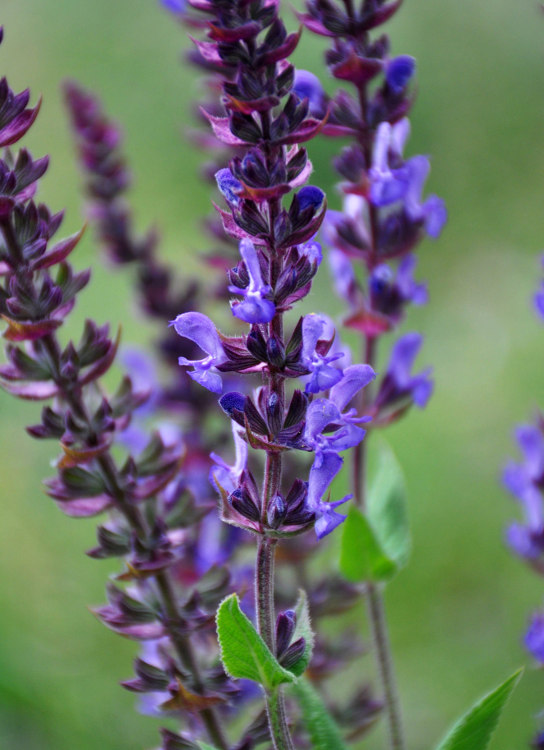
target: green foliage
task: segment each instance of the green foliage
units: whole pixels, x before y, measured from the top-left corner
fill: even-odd
[[[298,677],[303,674],[310,662],[314,644],[314,634],[311,626],[310,615],[307,597],[305,591],[301,589],[295,606],[296,620],[296,625],[292,640],[294,642],[301,638],[305,638],[305,649],[299,660],[288,669]]]
[[[453,727],[441,743],[437,746],[436,750],[486,750],[501,714],[513,690],[521,677],[522,669],[518,671],[475,704]]]
[[[216,750],[218,749],[204,742],[200,741],[198,743],[200,747],[201,750]]]
[[[378,581],[390,579],[397,569],[395,563],[385,555],[368,520],[356,506],[351,506],[346,520],[343,527],[340,561],[340,570],[347,580],[354,582],[360,582],[369,580]]]
[[[308,680],[301,678],[292,688],[300,707],[303,720],[310,737],[313,750],[347,750],[347,746],[343,740],[341,732],[335,721],[330,715],[324,703]]]
[[[368,519],[384,552],[396,565],[399,570],[408,563],[411,547],[411,543],[406,503],[406,493],[404,477],[400,466],[392,450],[385,443],[381,451],[377,473],[370,489],[368,501]]]
[[[250,679],[262,685],[267,691],[271,691],[281,684],[295,681],[295,676],[289,671],[283,668],[268,648],[249,619],[240,609],[238,595],[232,594],[223,600],[218,610],[216,619],[217,625],[217,630],[223,665],[227,673],[234,678],[245,678]]]
[[[406,506],[404,479],[399,465],[392,451],[385,447],[381,452],[378,470],[369,494],[366,517],[357,507],[351,506],[343,530],[340,563],[341,572],[349,581],[358,582],[369,580],[377,582],[390,579],[397,571],[407,563],[410,551],[410,538]]]

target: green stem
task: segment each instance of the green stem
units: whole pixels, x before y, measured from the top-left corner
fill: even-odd
[[[255,573],[255,597],[257,612],[257,622],[259,633],[274,656],[276,652],[275,634],[274,577],[276,540],[261,536],[258,543]],[[270,733],[275,750],[294,750],[287,722],[283,692],[281,686],[271,692],[265,691],[265,700]],[[281,488],[282,462],[281,453],[267,452],[262,492],[261,513],[261,523],[266,527],[269,504]],[[282,269],[281,257],[275,246],[274,233],[274,225],[281,207],[281,199],[272,199],[267,202],[270,235],[268,239],[268,249],[270,264],[270,274],[269,283],[274,291]],[[265,372],[265,383],[270,393],[276,393],[280,404],[284,405],[284,375],[276,372]],[[268,326],[268,334],[283,341],[283,313],[278,311]],[[284,157],[284,149],[266,145],[265,152],[269,169],[279,159]],[[270,112],[262,112],[261,120],[265,141],[270,139]]]
[[[258,630],[269,649],[275,653],[275,626],[273,590],[274,586],[275,541],[264,537],[259,537],[257,552],[255,585],[256,589],[257,615]]]
[[[406,746],[403,733],[400,704],[393,665],[392,653],[389,639],[384,602],[382,591],[373,582],[368,582],[366,588],[366,597],[368,617],[371,625],[375,655],[381,682],[383,687],[391,750],[404,750]]]
[[[273,591],[274,593],[274,564],[276,541],[263,536],[259,538],[257,553],[255,584],[255,592],[257,607],[257,620],[259,632],[271,652],[275,654],[275,616]],[[271,736],[275,750],[294,750],[286,718],[284,699],[282,688],[278,687],[274,692],[265,692],[266,708]],[[267,470],[266,476],[274,476],[274,472]],[[272,455],[267,456],[267,466]]]
[[[287,726],[283,693],[281,687],[277,687],[273,692],[266,694],[266,703],[268,719],[275,750],[295,750]]]
[[[391,750],[405,750],[405,742],[403,732],[399,697],[397,687],[382,591],[373,582],[367,582],[365,591],[368,617],[372,634],[374,652],[384,696]],[[356,505],[364,512],[366,504],[366,484],[367,440],[364,440],[352,454],[352,488]],[[363,356],[364,362],[374,367],[376,356],[376,339],[366,336]],[[372,393],[368,385],[362,392],[359,405],[361,413],[365,412],[367,406],[371,401]]]

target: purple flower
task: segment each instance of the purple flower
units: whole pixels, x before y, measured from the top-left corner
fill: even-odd
[[[219,190],[224,197],[229,206],[235,208],[239,206],[241,200],[238,193],[243,192],[243,186],[241,182],[234,177],[229,168],[224,168],[215,173],[215,177],[217,184]]]
[[[506,542],[513,552],[520,557],[530,561],[535,561],[539,559],[544,552],[544,529],[540,528],[533,529],[529,526],[518,523],[511,523],[506,532]]]
[[[335,508],[352,498],[351,493],[340,500],[331,503],[323,500],[324,495],[332,481],[339,471],[343,463],[342,458],[335,453],[327,453],[326,455],[315,460],[310,470],[308,483],[307,506],[310,511],[314,512],[316,516],[315,529],[317,537],[321,539],[332,531],[347,517],[336,512]]]
[[[150,356],[145,351],[135,348],[123,348],[120,353],[120,362],[126,370],[136,391],[149,394],[145,401],[133,410],[133,417],[127,427],[119,433],[118,440],[134,455],[143,451],[149,442],[149,432],[144,427],[144,420],[155,411],[160,397],[158,377],[154,363]]]
[[[371,421],[369,417],[358,417],[355,408],[342,412],[360,390],[375,378],[375,373],[369,365],[353,365],[345,369],[343,376],[339,382],[331,388],[329,399],[317,399],[310,404],[307,411],[304,438],[306,445],[316,452],[316,463],[323,459],[324,455],[332,452],[337,453],[357,445],[361,442],[367,432],[356,425],[360,423]]]
[[[372,309],[397,319],[402,316],[403,307],[409,303],[420,305],[426,304],[428,300],[428,294],[426,284],[416,282],[413,276],[413,272],[417,264],[417,258],[413,255],[407,255],[401,260],[395,277],[391,268],[387,264],[382,264],[374,268],[369,278],[369,290]]]
[[[323,254],[321,244],[314,240],[312,240],[302,245],[298,245],[299,254],[305,257],[313,264],[317,267],[319,267],[323,258]]]
[[[516,430],[516,438],[524,458],[524,463],[518,464],[511,462],[506,466],[503,475],[503,482],[505,486],[521,503],[525,514],[525,524],[514,523],[508,528],[506,537],[508,544],[519,556],[529,559],[537,559],[544,550],[544,525],[543,500],[540,488],[544,481],[544,437],[539,429],[532,425],[523,425]]]
[[[244,296],[244,302],[235,301],[231,302],[231,308],[234,316],[248,323],[269,323],[273,318],[276,311],[274,303],[265,297],[271,292],[271,287],[263,282],[258,254],[252,242],[248,239],[242,239],[239,246],[240,253],[243,259],[249,276],[249,285],[243,290],[233,286],[229,286],[229,291]]]
[[[345,369],[341,381],[332,388],[330,392],[330,399],[337,407],[341,411],[346,408],[360,390],[374,380],[376,376],[375,372],[370,365],[362,364],[356,364]],[[356,413],[354,408],[348,412],[343,414],[343,418],[346,419]]]
[[[247,463],[248,450],[246,441],[242,437],[235,423],[231,421],[235,450],[235,461],[232,466],[228,464],[217,454],[213,451],[210,455],[215,464],[210,470],[210,480],[213,486],[219,491],[219,487],[223,488],[229,494],[233,492],[239,484],[241,476],[246,467]]]
[[[320,188],[313,186],[305,186],[297,193],[297,197],[300,211],[304,211],[305,209],[310,208],[317,212],[323,204],[325,199],[325,194]]]
[[[139,659],[154,668],[166,671],[168,667],[168,654],[169,638],[163,637],[152,640],[142,641]],[[147,716],[160,717],[164,717],[165,713],[160,707],[172,697],[167,689],[160,691],[148,691],[139,695],[138,706],[139,712]]]
[[[191,378],[209,390],[215,393],[222,393],[222,379],[216,367],[227,359],[214,323],[205,315],[198,312],[189,312],[178,315],[175,320],[170,322],[178,335],[189,339],[209,355],[201,360],[190,360],[184,357],[179,357],[179,365],[184,366],[193,366],[194,370],[188,373]]]
[[[377,129],[372,157],[372,165],[369,171],[369,176],[371,181],[370,196],[371,201],[377,206],[387,206],[404,198],[408,190],[410,177],[410,171],[402,161],[402,155],[405,143],[409,135],[410,127],[408,119],[404,118],[393,126],[387,122],[382,122]],[[396,168],[391,169],[389,165],[391,155],[400,165]]]
[[[141,406],[137,408],[136,413],[140,416],[144,416],[152,413],[156,406],[159,398],[160,385],[154,361],[146,351],[133,347],[122,348],[120,354],[120,362],[126,370],[136,391],[150,394],[148,399]]]
[[[433,388],[433,383],[430,377],[431,367],[415,375],[411,374],[413,364],[423,342],[422,336],[413,332],[403,335],[394,345],[387,370],[375,402],[376,407],[383,408],[402,399],[408,398],[421,408],[425,406],[431,396]]]
[[[329,251],[328,257],[329,265],[334,287],[336,293],[341,299],[350,301],[350,303],[354,300],[356,285],[356,276],[351,262],[343,252],[334,248]]]
[[[301,355],[302,363],[310,371],[311,376],[305,387],[306,393],[317,393],[329,389],[342,378],[342,370],[336,367],[332,363],[343,357],[343,353],[323,354],[319,351],[319,342],[324,333],[327,323],[326,317],[315,314],[309,314],[304,317],[302,327],[303,342]]]
[[[537,426],[529,425],[522,425],[516,431],[515,436],[524,458],[524,464],[511,463],[507,465],[503,475],[504,484],[511,493],[527,506],[534,508],[530,515],[534,518],[541,516],[540,512],[536,512],[540,503],[535,501],[540,495],[535,487],[544,480],[544,436]]]
[[[544,281],[542,281],[539,289],[536,293],[534,297],[535,308],[540,316],[544,319]],[[544,268],[544,255],[542,258],[542,264]]]
[[[544,613],[536,613],[532,618],[530,622],[529,627],[525,635],[524,642],[527,649],[538,662],[544,664]]]
[[[405,196],[405,208],[408,215],[414,221],[424,221],[427,233],[434,238],[438,238],[447,220],[447,212],[444,201],[435,195],[429,196],[424,203],[420,203],[424,185],[430,170],[429,160],[424,156],[414,156],[406,164],[409,170],[409,187]]]
[[[415,156],[405,162],[401,161],[405,143],[410,131],[409,119],[405,118],[392,126],[387,122],[381,123],[377,129],[372,158],[372,164],[369,175],[371,181],[370,198],[376,207],[386,206],[402,200],[407,214],[412,221],[423,222],[427,233],[435,239],[439,236],[447,219],[447,211],[443,200],[432,194],[422,203],[422,192],[430,170],[430,163],[426,156]],[[389,162],[393,162],[395,166],[391,167]]]
[[[187,4],[186,0],[160,0],[161,4],[169,11],[176,14],[180,14],[185,12]]]
[[[194,555],[194,565],[199,574],[204,574],[215,565],[222,565],[227,561],[232,553],[240,543],[243,532],[238,528],[233,526],[224,524],[217,513],[207,513],[200,524]]]
[[[387,64],[385,74],[387,83],[394,93],[399,94],[402,92],[414,74],[416,63],[415,58],[407,55],[402,55],[390,60]]]
[[[332,249],[342,250],[347,256],[360,258],[362,253],[371,246],[371,239],[369,231],[368,208],[367,202],[361,195],[349,194],[344,198],[342,211],[327,210],[322,226],[322,237],[326,244]]]
[[[319,78],[309,71],[297,69],[295,73],[293,92],[301,99],[308,99],[309,109],[310,114],[318,119],[322,119],[326,110],[326,95]]]
[[[403,300],[416,305],[423,305],[428,303],[428,292],[426,283],[417,283],[413,276],[413,272],[417,264],[417,259],[415,255],[407,255],[401,261],[398,267],[396,279],[396,285]]]

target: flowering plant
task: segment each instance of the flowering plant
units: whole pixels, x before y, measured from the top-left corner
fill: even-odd
[[[120,151],[120,134],[92,95],[70,82],[65,90],[85,179],[90,223],[111,264],[135,268],[141,308],[161,323],[158,334],[163,376],[158,383],[155,366],[139,352],[120,353],[127,375],[112,397],[102,381],[119,349],[105,328],[88,321],[79,343],[66,343],[59,331],[90,275],[73,272],[67,260],[82,234],[54,243],[61,218],[33,200],[48,161],[6,151],[2,161],[0,301],[7,343],[1,383],[8,393],[30,400],[50,400],[30,434],[59,441],[62,451],[46,489],[64,512],[75,518],[109,513],[98,529],[98,545],[88,552],[92,558],[121,558],[122,569],[108,588],[108,604],[95,611],[108,628],[141,642],[134,677],[123,682],[145,712],[177,720],[161,731],[163,748],[343,748],[363,737],[383,709],[393,749],[405,746],[383,604],[383,587],[407,562],[410,547],[401,470],[387,450],[369,491],[366,444],[373,431],[398,421],[414,404],[423,409],[432,393],[431,371],[411,372],[423,339],[415,332],[397,337],[382,370],[377,351],[406,318],[409,303],[426,303],[426,287],[414,278],[416,245],[427,235],[437,239],[447,218],[441,198],[422,195],[430,164],[425,156],[403,157],[409,130],[407,115],[413,96],[414,59],[390,56],[388,39],[373,32],[393,16],[400,2],[309,2],[299,19],[308,30],[328,38],[327,65],[334,78],[353,88],[328,95],[312,73],[296,70],[290,61],[301,32],[287,33],[276,1],[195,0],[163,4],[196,35],[192,60],[207,72],[211,99],[201,111],[212,130],[196,139],[215,148],[218,223],[210,222],[219,249],[208,254],[209,265],[227,271],[227,278],[209,285],[178,279],[160,258],[157,233],[136,236],[124,195],[130,178]],[[338,637],[341,619],[332,636],[320,618],[355,610],[362,595],[366,599],[381,682],[377,697],[361,682],[348,698],[329,689],[326,681],[349,663],[361,648],[355,636]],[[356,365],[324,311],[308,313],[304,305],[326,254],[333,285],[349,306],[342,323],[362,338]],[[309,184],[314,137],[351,139],[334,163],[341,176],[342,210],[328,210],[323,189]],[[460,747],[476,726],[484,748],[516,678],[509,679],[468,714],[438,747]],[[28,109],[28,94],[14,95],[4,84],[0,145],[14,146],[33,123],[38,109]],[[351,465],[351,493],[346,495],[332,484],[346,462]],[[334,539],[341,549],[336,572]],[[220,409],[230,421],[219,422]]]

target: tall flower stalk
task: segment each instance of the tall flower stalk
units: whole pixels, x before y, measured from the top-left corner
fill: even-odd
[[[335,637],[324,637],[320,624],[322,617],[341,617],[358,603],[357,586],[343,579],[337,571],[329,566],[316,568],[314,560],[320,549],[308,536],[284,542],[278,560],[280,566],[276,597],[279,606],[289,606],[301,585],[305,589],[312,618],[319,636],[315,644],[309,674],[313,682],[318,684],[322,694],[325,681],[348,665],[363,649],[350,630],[341,635],[335,628]],[[195,45],[183,58],[205,74],[198,80],[197,90],[207,92],[196,112],[200,128],[187,131],[188,138],[204,151],[206,160],[202,175],[208,180],[212,177],[215,186],[215,174],[226,167],[231,159],[244,156],[244,146],[221,142],[209,128],[208,116],[226,117],[228,100],[222,95],[222,83],[236,79],[237,67],[234,60],[229,60],[229,64],[219,63]],[[332,700],[330,690],[327,696],[327,705],[346,734],[353,740],[369,730],[380,711],[381,703],[375,700],[368,686],[359,684],[350,698],[341,700],[344,705]],[[216,269],[223,268],[227,269],[234,263],[233,254],[237,254],[237,239],[226,234],[217,211],[215,217],[206,219],[205,226],[213,242],[213,249],[203,255],[204,260]],[[194,37],[194,29],[206,28],[206,17],[197,13],[186,3],[171,3],[166,0],[163,4],[181,24],[190,29],[190,37]],[[292,455],[287,467],[289,477],[294,478],[305,474],[304,462]],[[215,293],[222,296],[228,295],[228,285],[219,283]],[[335,342],[335,350],[347,352],[346,348]],[[296,743],[303,741],[303,737],[295,736]],[[332,336],[332,326],[325,336]]]
[[[144,312],[159,320],[172,316],[170,310],[183,309],[210,295],[224,297],[228,285],[224,284],[206,292],[189,282],[186,294],[181,284],[172,281],[172,271],[162,264],[156,250],[157,234],[151,232],[142,240],[134,235],[130,213],[124,196],[131,179],[121,152],[122,137],[117,125],[107,118],[97,98],[72,81],[65,85],[67,103],[70,111],[89,200],[88,214],[109,262],[116,265],[136,267],[140,302]],[[186,448],[186,483],[199,488],[206,500],[207,454],[225,439],[217,430],[202,430],[203,419],[215,405],[212,393],[195,384],[177,364],[178,356],[188,357],[198,347],[188,339],[170,335],[171,328],[167,336],[161,335],[158,349],[168,366],[175,362],[178,372],[157,390],[152,379],[156,392],[152,400],[154,410],[182,424]],[[357,603],[356,587],[340,579],[334,571],[323,571],[317,580],[313,580],[311,558],[317,551],[317,545],[307,540],[294,539],[283,547],[280,563],[289,573],[280,577],[281,584],[276,593],[277,602],[288,608],[301,584],[307,589],[309,607],[315,624],[323,616],[340,615]],[[228,559],[232,579],[240,581],[246,576],[237,559],[250,538],[231,526],[219,533],[211,513],[195,529],[194,551],[199,566]],[[354,739],[368,730],[380,709],[380,704],[374,700],[368,688],[360,686],[343,707],[328,699],[328,704],[342,728]],[[351,633],[342,648],[321,636],[315,645],[311,671],[312,680],[321,683],[349,662],[361,650]],[[225,238],[218,249],[206,254],[215,267],[230,267],[237,240],[227,237],[214,221],[208,224],[216,241]],[[191,134],[199,144],[206,143],[206,154],[219,154],[219,167],[226,154],[243,156],[243,147],[228,147],[211,134]],[[203,68],[210,79],[203,87],[215,94],[220,91],[218,66],[204,60],[197,48],[188,60]],[[153,368],[151,363],[132,353],[126,359],[141,382]],[[207,100],[204,106],[206,112],[225,115],[226,111],[219,101]],[[305,471],[304,463],[291,460],[287,468],[292,479]],[[141,442],[144,437],[136,426],[124,433],[124,441]],[[181,16],[186,24],[198,27],[206,26],[202,18],[189,17],[185,11]],[[235,698],[238,708],[242,708],[242,693]],[[147,404],[141,410],[148,419],[150,410]],[[232,78],[236,69],[232,66],[225,77]],[[217,456],[224,472],[230,468]],[[212,167],[209,163],[205,171],[206,176]]]
[[[294,89],[306,98],[315,115],[329,113],[323,131],[326,136],[349,136],[353,141],[335,160],[335,166],[342,178],[339,188],[344,197],[343,211],[328,211],[322,234],[329,249],[329,260],[336,289],[350,307],[343,324],[360,332],[362,339],[361,351],[364,361],[375,368],[381,338],[402,323],[408,303],[423,304],[427,296],[425,286],[416,282],[412,275],[416,262],[412,252],[425,235],[438,238],[446,218],[444,203],[434,195],[422,200],[422,192],[429,169],[428,159],[422,155],[404,159],[403,151],[410,129],[406,116],[412,103],[410,84],[415,68],[415,60],[407,56],[391,57],[388,36],[373,37],[372,32],[392,17],[402,3],[372,0],[333,2],[329,0],[306,0],[306,12],[299,17],[309,30],[331,40],[331,47],[326,54],[329,71],[337,79],[350,85],[351,91],[341,90],[329,100],[316,76],[304,71],[299,72]],[[409,333],[397,340],[393,347],[388,368],[376,385],[361,392],[357,406],[360,413],[371,416],[373,428],[387,425],[402,416],[413,403],[423,408],[433,390],[428,371],[413,376],[410,370],[423,340],[417,333]],[[381,585],[368,579],[365,587],[368,612],[385,700],[391,748],[401,750],[405,745]],[[355,502],[363,514],[367,513],[367,441],[355,446],[351,460],[351,481]],[[364,273],[355,272],[353,264],[361,264]]]
[[[297,46],[299,34],[288,34],[278,17],[276,3],[211,1],[190,3],[210,16],[208,42],[196,42],[199,52],[219,70],[223,64],[227,72],[222,88],[226,117],[206,113],[217,138],[241,151],[215,178],[229,210],[218,208],[226,232],[239,241],[241,261],[229,272],[232,316],[250,326],[249,333],[235,337],[218,333],[212,321],[198,313],[182,313],[172,322],[178,334],[197,343],[207,356],[197,360],[180,359],[181,365],[194,367],[189,374],[204,387],[221,395],[220,404],[235,424],[235,438],[241,448],[247,444],[264,454],[263,479],[258,482],[249,466],[246,449],[230,472],[216,472],[213,480],[221,496],[223,520],[256,534],[255,602],[258,631],[269,651],[283,661],[306,649],[303,637],[284,650],[290,639],[280,635],[287,613],[276,617],[274,590],[275,552],[280,539],[300,534],[314,525],[319,538],[331,532],[345,518],[334,509],[345,500],[328,504],[323,497],[343,462],[338,453],[359,443],[365,435],[355,410],[345,408],[374,375],[370,367],[357,365],[343,369],[323,317],[313,314],[300,319],[288,336],[284,331],[284,314],[308,292],[321,260],[321,248],[313,239],[324,217],[325,197],[319,188],[304,185],[311,170],[305,149],[298,145],[312,138],[323,126],[323,119],[310,116],[308,103],[293,92],[295,69],[285,60]],[[293,747],[281,687],[265,690],[270,731],[277,750]],[[316,453],[307,482],[296,478],[287,492],[283,485],[284,455],[292,449]],[[223,392],[222,373],[258,374],[262,384],[255,393]],[[304,390],[290,390],[288,381],[305,375]],[[316,397],[328,391],[329,398]]]

